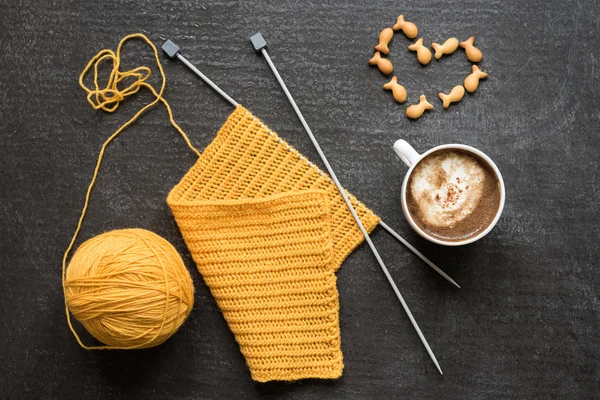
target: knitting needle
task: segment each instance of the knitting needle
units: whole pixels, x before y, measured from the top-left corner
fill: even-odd
[[[369,236],[354,208],[341,185],[327,159],[293,98],[270,58],[266,50],[267,43],[259,32],[250,38],[256,51],[260,51],[266,60],[301,122],[323,162],[328,172],[338,189],[355,220],[365,239],[378,262],[381,268],[401,303],[406,313],[418,335],[432,360],[442,376],[442,371],[437,360],[406,303],[384,263]]]
[[[216,91],[220,95],[224,98],[231,104],[236,108],[239,104],[234,100],[192,64],[181,54],[180,49],[177,45],[170,40],[167,40],[162,47],[163,51],[167,54],[168,57],[172,59],[177,58],[182,62],[206,83]]]
[[[163,51],[172,59],[177,58],[180,60],[198,76],[231,104],[235,107],[239,104],[228,95],[192,64],[182,55],[178,46],[170,40],[167,40],[162,47]],[[381,220],[379,224],[393,236],[408,248],[443,277],[458,288],[461,288],[457,283],[440,269],[426,257],[412,246],[390,227]]]

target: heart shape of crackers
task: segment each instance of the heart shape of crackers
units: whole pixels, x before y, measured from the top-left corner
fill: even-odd
[[[482,52],[474,46],[475,37],[471,36],[465,42],[460,42],[455,38],[449,38],[443,44],[431,43],[438,61],[442,56],[452,54],[460,47],[464,49],[467,59],[472,63],[472,71],[465,79],[463,85],[457,85],[447,94],[440,92],[439,96],[445,109],[449,108],[450,104],[459,101],[463,98],[466,89],[471,94],[477,90],[480,79],[484,79],[489,75],[480,70],[476,63],[482,60]],[[383,29],[379,36],[379,42],[375,47],[376,52],[368,62],[368,64],[377,66],[382,73],[389,76],[393,71],[393,65],[389,59],[382,57],[382,53],[386,55],[390,53],[388,46],[396,31],[402,31],[407,38],[414,39],[418,36],[418,27],[413,23],[405,20],[401,14],[394,25]],[[430,64],[432,57],[432,51],[424,45],[424,41],[422,37],[408,46],[408,50],[415,52],[418,60],[423,65]],[[433,110],[434,106],[428,102],[425,95],[421,95],[419,103],[409,106],[406,111],[407,117],[414,119],[421,117],[426,110]],[[382,86],[386,90],[390,90],[398,103],[403,103],[407,96],[406,89],[399,83],[397,76],[392,76],[391,80]]]

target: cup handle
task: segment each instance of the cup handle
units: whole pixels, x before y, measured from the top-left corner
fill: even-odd
[[[405,140],[399,139],[394,143],[393,148],[396,153],[405,164],[409,167],[413,165],[419,160],[420,156],[414,148],[407,142]]]

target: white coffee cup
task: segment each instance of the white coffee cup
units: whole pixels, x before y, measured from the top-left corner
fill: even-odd
[[[404,140],[400,139],[394,143],[393,149],[404,163],[410,168],[404,178],[401,190],[401,202],[404,215],[411,226],[420,236],[430,241],[441,245],[450,246],[459,246],[468,244],[477,241],[489,233],[497,223],[503,210],[505,202],[505,185],[501,174],[495,163],[485,154],[479,150],[470,146],[459,144],[448,144],[435,147],[422,154],[417,153],[413,147]],[[495,173],[499,183],[500,189],[500,202],[497,213],[489,226],[478,234],[461,241],[446,241],[433,237],[422,230],[414,221],[409,211],[406,200],[407,194],[407,183],[417,163],[427,156],[433,153],[445,149],[456,149],[471,153],[487,163]]]

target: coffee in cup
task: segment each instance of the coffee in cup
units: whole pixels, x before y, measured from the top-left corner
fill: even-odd
[[[399,156],[411,167],[403,183],[402,192],[402,204],[404,213],[411,226],[422,236],[436,243],[447,245],[458,245],[470,243],[482,237],[489,232],[496,223],[502,211],[504,203],[504,184],[499,171],[491,159],[477,149],[463,145],[445,145],[434,148],[420,156],[406,141],[400,140],[393,146]]]
[[[498,178],[488,164],[473,154],[457,149],[443,149],[430,154],[417,163],[408,181],[406,202],[410,213],[415,223],[427,234],[444,241],[462,241],[478,235],[492,223],[497,213],[500,203],[500,191]]]

